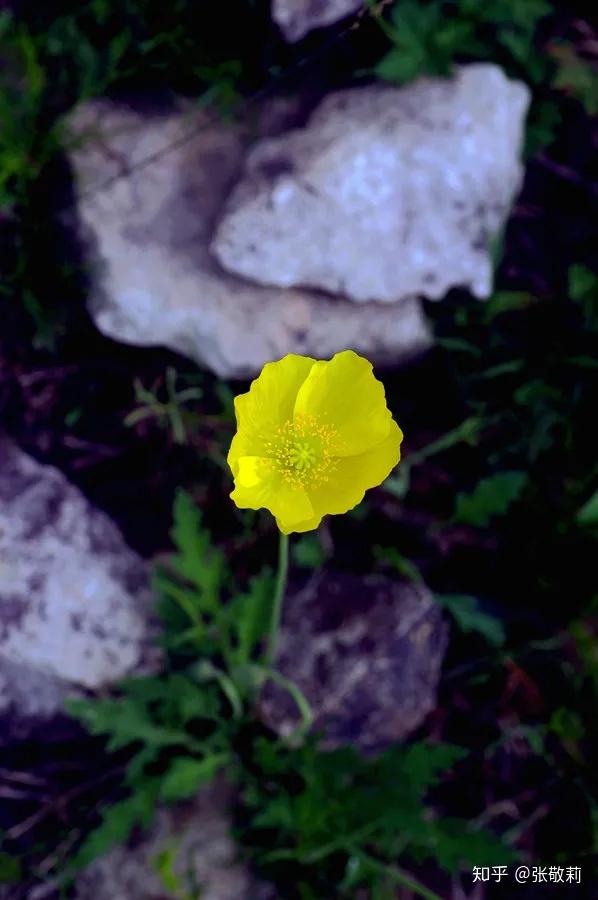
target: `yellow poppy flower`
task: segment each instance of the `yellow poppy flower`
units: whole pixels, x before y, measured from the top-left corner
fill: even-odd
[[[236,483],[231,497],[239,508],[267,508],[275,516],[279,529],[285,534],[316,529],[324,515],[345,513],[362,500],[366,490],[380,484],[399,461],[402,433],[386,405],[384,387],[374,376],[371,363],[350,350],[338,353],[329,361],[317,361],[312,358],[290,354],[279,361],[266,364],[258,378],[253,381],[248,392],[235,398],[237,429],[227,458]]]

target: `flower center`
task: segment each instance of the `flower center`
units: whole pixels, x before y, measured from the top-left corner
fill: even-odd
[[[335,429],[319,422],[316,417],[305,414],[288,421],[277,429],[273,436],[266,441],[269,464],[279,471],[288,485],[296,489],[307,489],[316,487],[327,481],[336,463],[331,451],[332,443],[336,435]]]

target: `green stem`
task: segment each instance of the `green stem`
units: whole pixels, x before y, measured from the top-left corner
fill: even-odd
[[[386,865],[368,854],[359,852],[355,847],[356,855],[360,856],[365,864],[387,876],[396,883],[401,885],[426,900],[443,900],[440,896],[433,891],[427,888],[408,873],[396,865]]]
[[[282,614],[282,606],[287,583],[289,552],[289,536],[280,532],[279,539],[279,550],[278,567],[270,621],[268,644],[266,656],[266,667],[272,667],[275,661]]]

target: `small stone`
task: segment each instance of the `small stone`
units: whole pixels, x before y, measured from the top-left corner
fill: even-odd
[[[395,581],[376,575],[361,577],[346,573],[327,573],[324,569],[297,592],[290,591],[285,599],[285,613],[276,668],[301,689],[315,716],[314,730],[323,733],[323,747],[353,744],[368,752],[376,752],[395,742],[403,740],[421,725],[436,703],[436,692],[448,639],[448,631],[440,609],[425,586]],[[279,734],[289,736],[300,723],[296,706],[288,692],[269,682],[262,694],[260,708],[262,719]]]
[[[304,37],[309,31],[331,25],[343,18],[357,12],[363,5],[363,0],[272,0],[272,17],[281,29],[286,39],[291,42],[297,41]]]
[[[492,288],[491,239],[501,231],[524,172],[519,159],[525,116],[531,95],[525,85],[508,79],[501,69],[491,63],[462,66],[451,80],[422,79],[402,88],[376,84],[327,95],[305,127],[259,142],[248,156],[244,176],[232,193],[211,247],[225,269],[264,285],[321,289],[359,301],[395,302],[418,295],[440,300],[453,287],[469,288],[477,298],[488,298]]]
[[[126,546],[116,526],[101,512],[92,507],[77,489],[56,469],[40,464],[17,449],[8,439],[0,437],[0,718],[3,722],[0,743],[10,734],[23,736],[29,723],[51,718],[62,710],[65,698],[82,690],[95,690],[109,686],[131,672],[150,668],[158,655],[151,642],[151,598],[147,568],[144,562]]]
[[[79,219],[88,248],[91,288],[91,313],[99,329],[113,339],[141,346],[163,345],[204,365],[221,377],[253,377],[268,362],[291,352],[325,358],[350,347],[378,364],[396,364],[430,347],[431,336],[418,301],[412,297],[393,309],[375,303],[364,311],[351,302],[312,291],[261,287],[224,271],[209,252],[214,224],[241,170],[249,136],[249,127],[216,121],[204,112],[182,106],[169,114],[149,114],[104,100],[81,105],[69,125],[73,148],[69,157],[75,169]],[[246,251],[259,253],[262,236],[256,233]],[[260,117],[266,131],[273,129],[273,111]],[[274,108],[274,119],[289,119],[289,110]],[[272,165],[269,177],[276,184],[280,166]]]

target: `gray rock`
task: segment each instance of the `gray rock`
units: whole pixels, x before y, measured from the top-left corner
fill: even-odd
[[[425,587],[391,580],[377,575],[363,577],[347,574],[321,572],[301,590],[285,597],[284,618],[277,668],[300,688],[311,706],[315,719],[314,727],[324,735],[323,747],[352,743],[369,752],[378,751],[392,743],[404,739],[422,724],[427,714],[435,707],[437,686],[448,637],[441,610]],[[297,710],[288,692],[269,682],[262,694],[260,708],[264,721],[282,735],[290,735],[299,723]]]
[[[341,19],[358,11],[363,6],[363,0],[272,0],[272,18],[280,27],[286,39],[292,42],[300,40],[311,30],[333,24]]]
[[[221,784],[215,784],[199,794],[194,802],[169,809],[160,810],[149,835],[124,847],[116,847],[92,865],[78,878],[74,900],[166,900],[170,897],[198,896],[194,891],[200,887],[202,900],[258,900],[262,895],[262,887],[254,883],[246,869],[236,860],[236,849],[229,833],[230,825],[227,809],[230,792]],[[173,868],[180,883],[181,892],[174,894],[166,889],[156,872],[156,859],[167,850],[175,852],[176,861]]]
[[[503,226],[522,177],[519,155],[530,92],[524,84],[508,80],[500,68],[489,63],[461,67],[452,80],[422,79],[403,88],[378,85],[343,91],[327,96],[313,114],[307,126],[259,143],[248,157],[244,178],[233,192],[214,238],[213,249],[224,268],[257,282],[286,288],[299,285],[346,295],[357,301],[397,301],[416,294],[439,300],[453,286],[467,287],[480,299],[488,296],[492,288],[491,240]]]
[[[157,654],[151,645],[151,605],[146,564],[125,545],[117,529],[103,513],[92,508],[79,491],[54,468],[41,465],[17,449],[8,439],[0,437],[0,715],[5,723],[0,741],[10,732],[23,737],[29,723],[52,717],[61,710],[65,697],[80,689],[95,690],[108,686],[134,670],[150,668]]]
[[[395,363],[429,347],[431,337],[417,301],[411,299],[392,309],[377,303],[364,311],[347,301],[309,291],[259,287],[223,271],[208,251],[214,224],[231,188],[241,171],[245,149],[250,139],[248,127],[212,121],[205,112],[185,108],[165,115],[149,115],[103,100],[80,106],[69,124],[72,143],[70,157],[75,170],[80,219],[88,239],[93,318],[101,331],[111,337],[130,344],[166,346],[205,365],[224,378],[257,375],[264,363],[292,352],[326,358],[347,347],[368,356],[374,363]],[[274,184],[279,180],[275,169],[270,176]],[[253,235],[258,245],[263,237]]]

